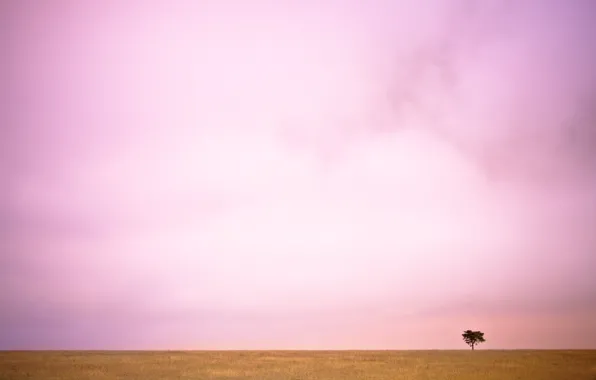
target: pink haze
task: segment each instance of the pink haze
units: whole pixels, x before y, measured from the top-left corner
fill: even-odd
[[[441,349],[466,348],[459,334],[467,328],[486,332],[486,348],[596,348],[596,58],[593,2],[580,0],[526,1],[261,1],[46,1],[6,0],[0,4],[2,106],[0,120],[0,349],[85,348],[114,349],[336,349],[350,348]]]

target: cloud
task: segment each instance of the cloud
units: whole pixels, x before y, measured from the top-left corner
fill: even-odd
[[[10,346],[156,347],[205,347],[321,346],[349,344],[420,347],[407,329],[428,328],[429,337],[467,323],[491,324],[495,332],[529,323],[528,315],[543,315],[544,321],[584,319],[593,313],[593,257],[596,208],[591,104],[595,78],[589,73],[595,58],[585,47],[593,34],[587,1],[545,5],[535,2],[392,3],[326,2],[316,9],[304,3],[245,5],[228,2],[204,5],[192,2],[126,4],[61,3],[55,7],[15,7],[10,33],[11,94],[17,107],[1,115],[11,122],[1,135],[11,165],[1,171],[8,185],[0,197],[2,331],[10,331]],[[563,333],[552,333],[547,340],[527,340],[539,346],[554,346]],[[434,342],[443,348],[461,344],[445,335]],[[474,318],[460,312],[460,305],[474,309]],[[25,332],[35,324],[39,339]]]

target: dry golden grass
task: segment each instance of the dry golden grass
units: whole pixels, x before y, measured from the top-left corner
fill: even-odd
[[[539,380],[596,380],[596,350],[586,351],[479,351],[470,351],[210,351],[115,352],[111,351],[81,352],[0,352],[0,379],[79,380],[91,379],[96,380],[134,379],[143,380],[172,379],[209,379],[230,380],[234,379],[293,380],[303,379],[352,380],[358,379],[467,380],[501,380],[516,379]]]

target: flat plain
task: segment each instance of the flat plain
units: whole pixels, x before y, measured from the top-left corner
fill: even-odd
[[[50,380],[111,380],[204,379],[230,380],[241,379],[286,380],[312,379],[341,380],[371,379],[378,380],[400,379],[417,380],[506,380],[510,379],[531,380],[596,380],[596,350],[513,350],[439,351],[423,351],[4,351],[0,351],[0,379],[13,380],[29,379]]]

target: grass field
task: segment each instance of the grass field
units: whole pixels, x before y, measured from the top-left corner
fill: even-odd
[[[155,380],[160,379],[256,379],[271,380],[326,379],[330,380],[375,379],[490,380],[526,379],[531,380],[596,380],[596,350],[586,351],[506,351],[479,350],[473,351],[188,351],[136,352],[92,351],[0,352],[0,378],[13,380],[28,379],[50,380],[121,379]]]

